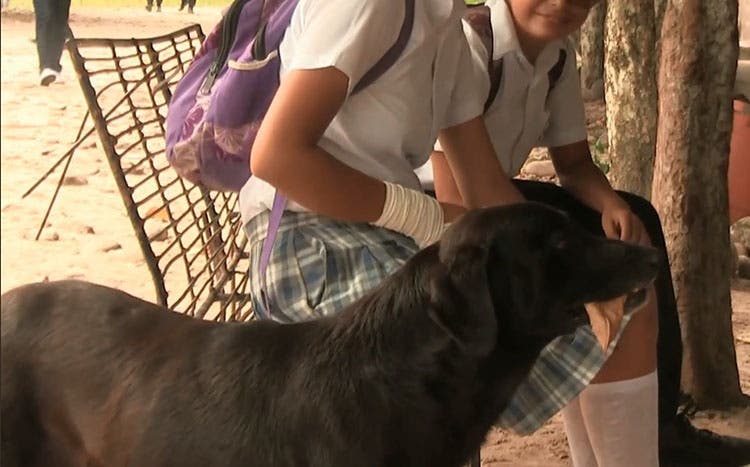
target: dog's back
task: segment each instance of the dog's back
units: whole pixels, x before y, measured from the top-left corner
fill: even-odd
[[[389,357],[386,369],[376,361],[383,336],[360,340],[361,332],[378,332],[376,324],[392,317],[388,290],[384,302],[372,305],[381,311],[365,326],[351,312],[336,319],[286,325],[263,321],[246,324],[213,323],[185,317],[113,289],[73,280],[23,286],[2,296],[2,466],[80,466],[171,465],[183,467],[214,465],[228,466],[369,465],[375,458],[378,465],[433,465],[424,458],[409,458],[399,443],[417,441],[422,422],[409,416],[413,411],[393,411],[391,405],[402,383],[407,395],[415,380],[410,359]],[[407,398],[400,402],[413,407],[426,401]],[[394,338],[400,341],[413,330],[402,329]],[[408,439],[399,440],[393,432],[411,432]]]
[[[160,438],[174,436],[188,442],[191,436],[202,436],[221,446],[227,434],[192,425],[193,421],[177,415],[222,409],[209,406],[218,396],[211,391],[222,390],[221,374],[223,369],[231,374],[234,366],[248,363],[232,361],[233,337],[232,326],[191,319],[109,288],[75,281],[27,285],[2,296],[2,465],[131,465],[135,459],[160,459],[167,453],[158,452],[166,447]],[[188,465],[210,465],[217,458],[205,451],[195,456]],[[216,377],[217,387],[212,387],[211,379]]]

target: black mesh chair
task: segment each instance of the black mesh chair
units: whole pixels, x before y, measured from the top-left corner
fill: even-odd
[[[248,262],[244,249],[246,240],[241,228],[237,193],[212,192],[181,179],[167,163],[165,155],[165,123],[167,108],[174,88],[200,47],[205,35],[198,24],[159,37],[123,39],[74,38],[66,44],[97,133],[155,285],[157,302],[172,309],[196,317],[215,320],[246,320],[252,318],[251,300],[247,292],[248,278]]]

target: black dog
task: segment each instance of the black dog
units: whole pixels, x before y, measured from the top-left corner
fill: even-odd
[[[557,211],[538,205],[528,204],[470,212],[448,231],[441,242],[422,251],[374,291],[333,318],[288,325],[263,322],[245,324],[215,323],[192,319],[106,287],[74,281],[27,285],[2,295],[2,466],[239,466],[459,466],[476,450],[544,345],[585,321],[583,302],[607,300],[633,291],[626,306],[638,306],[646,297],[642,290],[655,276],[659,259],[656,250],[590,236]]]

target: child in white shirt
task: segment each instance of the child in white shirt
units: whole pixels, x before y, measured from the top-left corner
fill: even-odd
[[[281,83],[257,135],[251,155],[252,176],[241,191],[240,202],[253,265],[251,291],[258,300],[255,304],[259,313],[281,321],[297,321],[334,313],[361,296],[423,246],[438,239],[445,224],[464,211],[462,207],[441,204],[423,193],[413,170],[428,159],[437,135],[457,146],[455,163],[467,208],[522,201],[497,161],[481,118],[482,96],[473,84],[481,70],[474,65],[459,22],[466,7],[461,0],[413,0],[413,28],[403,51],[391,67],[359,93],[352,92],[362,78],[398,39],[410,0],[300,0],[279,49],[281,60]],[[264,276],[257,274],[269,216],[276,191],[289,198]],[[386,205],[397,206],[394,210],[383,210]]]
[[[487,98],[484,118],[495,150],[506,172],[516,176],[534,146],[547,146],[562,187],[547,183],[514,180],[515,185],[527,199],[547,203],[564,210],[592,231],[608,237],[655,246],[664,251],[663,267],[655,285],[656,292],[645,309],[636,314],[625,329],[615,351],[590,385],[563,410],[574,466],[658,466],[660,454],[663,462],[680,461],[686,457],[709,463],[744,459],[750,456],[750,443],[693,428],[684,416],[677,414],[680,385],[681,357],[681,335],[665,244],[658,215],[649,201],[628,193],[616,192],[593,162],[587,142],[583,103],[574,50],[567,36],[581,26],[596,0],[487,0],[484,6],[472,11],[471,15],[489,14],[492,34],[490,40],[477,21],[465,22],[464,29],[477,65],[486,69],[476,84]],[[431,166],[417,170],[424,185],[430,186],[434,171],[434,188],[439,201],[462,204],[461,195],[454,182],[442,145],[436,145]],[[659,380],[657,385],[657,328]]]

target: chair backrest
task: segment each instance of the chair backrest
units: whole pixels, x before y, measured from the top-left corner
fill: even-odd
[[[211,192],[181,179],[168,164],[165,155],[165,123],[167,109],[174,87],[199,49],[205,37],[198,24],[159,37],[124,39],[75,38],[66,43],[97,132],[155,285],[157,302],[177,311],[201,318],[219,320],[244,320],[252,318],[252,307],[248,292],[248,261],[244,249],[246,241],[238,212],[238,197],[236,193]]]

